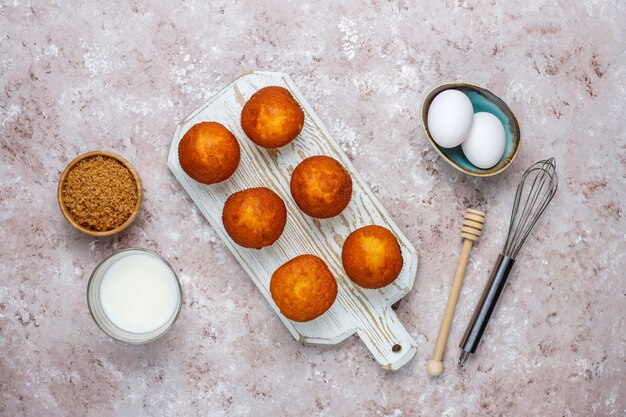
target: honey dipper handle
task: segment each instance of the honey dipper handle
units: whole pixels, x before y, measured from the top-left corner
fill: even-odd
[[[457,266],[450,294],[440,329],[434,354],[432,360],[428,361],[427,368],[429,375],[433,376],[437,376],[441,374],[443,370],[442,360],[455,309],[461,288],[472,245],[472,240],[464,239],[462,250]]]
[[[457,266],[452,287],[442,322],[433,358],[427,362],[427,371],[432,376],[439,376],[443,371],[443,365],[442,360],[457,301],[460,294],[462,283],[473,242],[479,239],[483,229],[485,213],[472,209],[468,209],[464,216],[462,224],[461,234],[464,239],[461,254]]]
[[[469,258],[472,246],[472,241],[468,239],[464,239],[464,241],[460,257],[457,266],[450,294],[442,322],[433,358],[436,361],[441,361],[443,357],[444,352],[455,309],[460,292],[466,268]]]

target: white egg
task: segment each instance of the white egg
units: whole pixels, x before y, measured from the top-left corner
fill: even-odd
[[[470,130],[474,113],[472,104],[468,96],[460,91],[452,89],[448,89],[438,94],[432,101],[428,111],[428,115],[427,119],[429,132],[434,141],[440,146],[446,148],[456,147],[465,140]]]
[[[506,138],[505,130],[502,124],[498,118],[492,114],[487,112],[480,112],[474,114],[472,126],[466,140],[462,144],[462,150],[469,161],[474,165],[483,169],[491,168],[498,163],[504,154]]]

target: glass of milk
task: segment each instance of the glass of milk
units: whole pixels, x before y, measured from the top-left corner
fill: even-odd
[[[95,269],[90,278],[87,290],[88,305],[91,315],[99,327],[108,335],[115,339],[132,344],[142,344],[157,339],[168,331],[176,321],[182,308],[182,291],[179,279],[171,265],[159,255],[149,250],[138,248],[132,248],[117,252],[102,261]]]

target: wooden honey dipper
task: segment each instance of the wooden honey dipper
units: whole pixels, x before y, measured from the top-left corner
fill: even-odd
[[[473,242],[478,241],[484,226],[485,216],[483,212],[472,209],[467,209],[462,224],[461,235],[464,239],[461,253],[456,270],[450,294],[441,326],[433,358],[427,362],[427,370],[430,376],[439,376],[443,371],[443,365],[442,360],[457,301],[459,296],[465,271],[469,258]]]

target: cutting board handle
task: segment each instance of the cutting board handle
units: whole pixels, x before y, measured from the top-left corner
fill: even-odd
[[[375,324],[357,328],[357,333],[373,355],[383,368],[391,370],[397,370],[413,358],[417,351],[417,345],[415,341],[402,324],[393,310],[388,305],[377,315]]]

